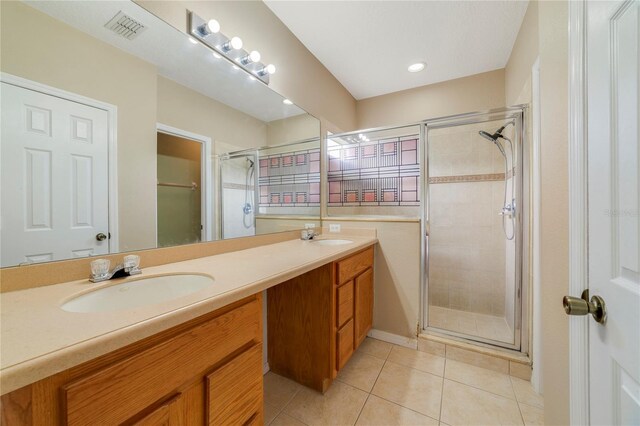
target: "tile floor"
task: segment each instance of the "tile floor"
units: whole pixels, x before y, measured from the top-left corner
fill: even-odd
[[[429,326],[494,340],[508,343],[513,342],[514,336],[513,332],[511,328],[504,317],[494,316],[458,310],[436,306],[429,306]]]
[[[329,389],[324,395],[270,372],[264,377],[265,424],[273,426],[284,425],[387,425],[543,425],[543,405],[541,396],[535,393],[529,382],[493,371],[426,353],[367,338],[350,360]]]

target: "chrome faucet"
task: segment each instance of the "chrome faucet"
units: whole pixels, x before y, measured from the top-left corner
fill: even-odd
[[[100,282],[112,279],[140,274],[142,272],[139,266],[140,262],[140,257],[136,255],[127,255],[122,262],[116,265],[113,269],[109,270],[110,261],[106,259],[98,259],[92,262],[91,263],[91,274],[89,280],[92,282]]]
[[[304,240],[311,240],[315,237],[319,235],[319,234],[315,232],[315,227],[311,226],[305,226],[305,229],[301,231],[301,239]]]

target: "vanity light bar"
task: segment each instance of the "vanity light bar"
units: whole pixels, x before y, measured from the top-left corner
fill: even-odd
[[[268,85],[270,76],[275,72],[275,66],[271,64],[266,65],[260,62],[260,54],[256,51],[248,52],[242,48],[242,40],[238,37],[226,37],[220,30],[220,26],[216,20],[212,19],[207,21],[191,11],[189,11],[189,34],[196,40],[201,42],[210,48],[221,57],[225,57],[232,61],[234,65],[244,70],[254,77],[261,80]]]

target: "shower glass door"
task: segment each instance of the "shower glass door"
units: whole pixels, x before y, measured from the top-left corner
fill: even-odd
[[[219,164],[220,178],[221,230],[221,235],[223,239],[255,235],[255,212],[256,206],[255,201],[256,197],[255,192],[257,178],[256,174],[256,159],[257,155],[255,151],[222,156]]]
[[[520,349],[521,327],[522,189],[522,109],[512,109],[496,113],[474,114],[428,121],[425,126],[427,157],[425,170],[426,182],[425,240],[426,256],[425,268],[426,294],[425,324],[428,330],[513,349]]]

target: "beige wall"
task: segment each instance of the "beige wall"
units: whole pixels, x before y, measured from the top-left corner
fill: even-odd
[[[431,118],[503,107],[505,103],[504,69],[493,71],[448,81],[357,101],[357,124],[359,129],[363,129],[391,125],[405,124]]]
[[[164,77],[158,76],[157,81],[157,119],[159,123],[202,135],[210,137],[214,143],[215,153],[229,152],[229,146],[236,150],[266,145],[267,135],[267,124],[261,121],[190,89]]]
[[[568,267],[569,261],[568,234],[568,8],[568,2],[539,2],[541,121],[541,288],[543,376],[545,415],[545,425],[569,424],[569,381],[568,318],[561,307],[561,299],[568,291]]]
[[[531,69],[538,56],[539,33],[538,32],[538,1],[530,1],[520,29],[505,69],[505,93],[506,105],[512,105],[531,102],[530,87]]]
[[[155,210],[156,196],[156,70],[154,66],[70,27],[22,3],[2,1],[1,71],[118,106],[118,175],[120,243],[121,250],[149,248],[155,246],[156,218],[148,213]],[[144,208],[131,209],[132,205]]]
[[[320,134],[320,124],[316,118],[307,114],[299,115],[279,120],[275,120],[268,123],[267,130],[267,145],[278,145],[300,141],[313,138],[318,138]]]
[[[248,49],[260,51],[264,62],[276,64],[277,71],[271,78],[270,87],[320,119],[331,123],[345,132],[356,128],[355,109],[355,100],[351,95],[268,8],[262,1],[164,1],[142,0],[137,2],[151,12],[180,30],[186,32],[187,26],[187,9],[195,12],[206,19],[214,17],[220,22],[223,34],[240,36]]]

